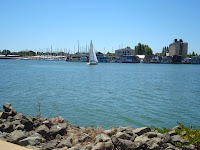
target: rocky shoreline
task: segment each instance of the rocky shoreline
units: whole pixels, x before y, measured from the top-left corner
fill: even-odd
[[[171,129],[171,131],[163,134],[157,132],[148,127],[145,127],[134,129],[130,127],[126,127],[112,128],[108,130],[100,128],[84,127],[74,126],[65,121],[62,117],[59,116],[52,119],[50,119],[38,116],[34,117],[27,117],[13,109],[10,103],[7,103],[3,105],[4,112],[0,110],[0,140],[2,140],[17,144],[35,150],[147,150],[179,150],[181,149],[186,150],[190,150],[197,149],[194,145],[190,144],[188,140],[184,139],[179,135],[177,135],[176,130],[181,128],[181,126],[177,126]],[[173,143],[178,143],[178,146]]]

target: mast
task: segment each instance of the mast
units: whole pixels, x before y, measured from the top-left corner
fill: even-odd
[[[78,54],[79,52],[79,39],[78,41]]]

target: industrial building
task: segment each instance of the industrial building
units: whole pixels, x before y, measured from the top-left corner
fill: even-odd
[[[182,60],[187,57],[188,48],[188,44],[187,42],[183,42],[183,41],[181,38],[179,41],[176,39],[174,39],[174,42],[169,45],[169,56],[181,56]]]

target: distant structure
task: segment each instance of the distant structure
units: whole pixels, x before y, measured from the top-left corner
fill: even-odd
[[[181,56],[182,58],[183,59],[187,57],[188,45],[188,43],[187,42],[183,42],[183,41],[181,38],[179,41],[176,39],[174,39],[174,42],[169,45],[169,56]]]
[[[135,55],[135,50],[134,50],[130,48],[123,48],[125,49],[121,49],[115,50],[115,57],[129,56]]]

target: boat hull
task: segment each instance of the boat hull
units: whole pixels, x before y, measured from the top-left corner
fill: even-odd
[[[98,65],[98,62],[89,62],[88,65]]]

